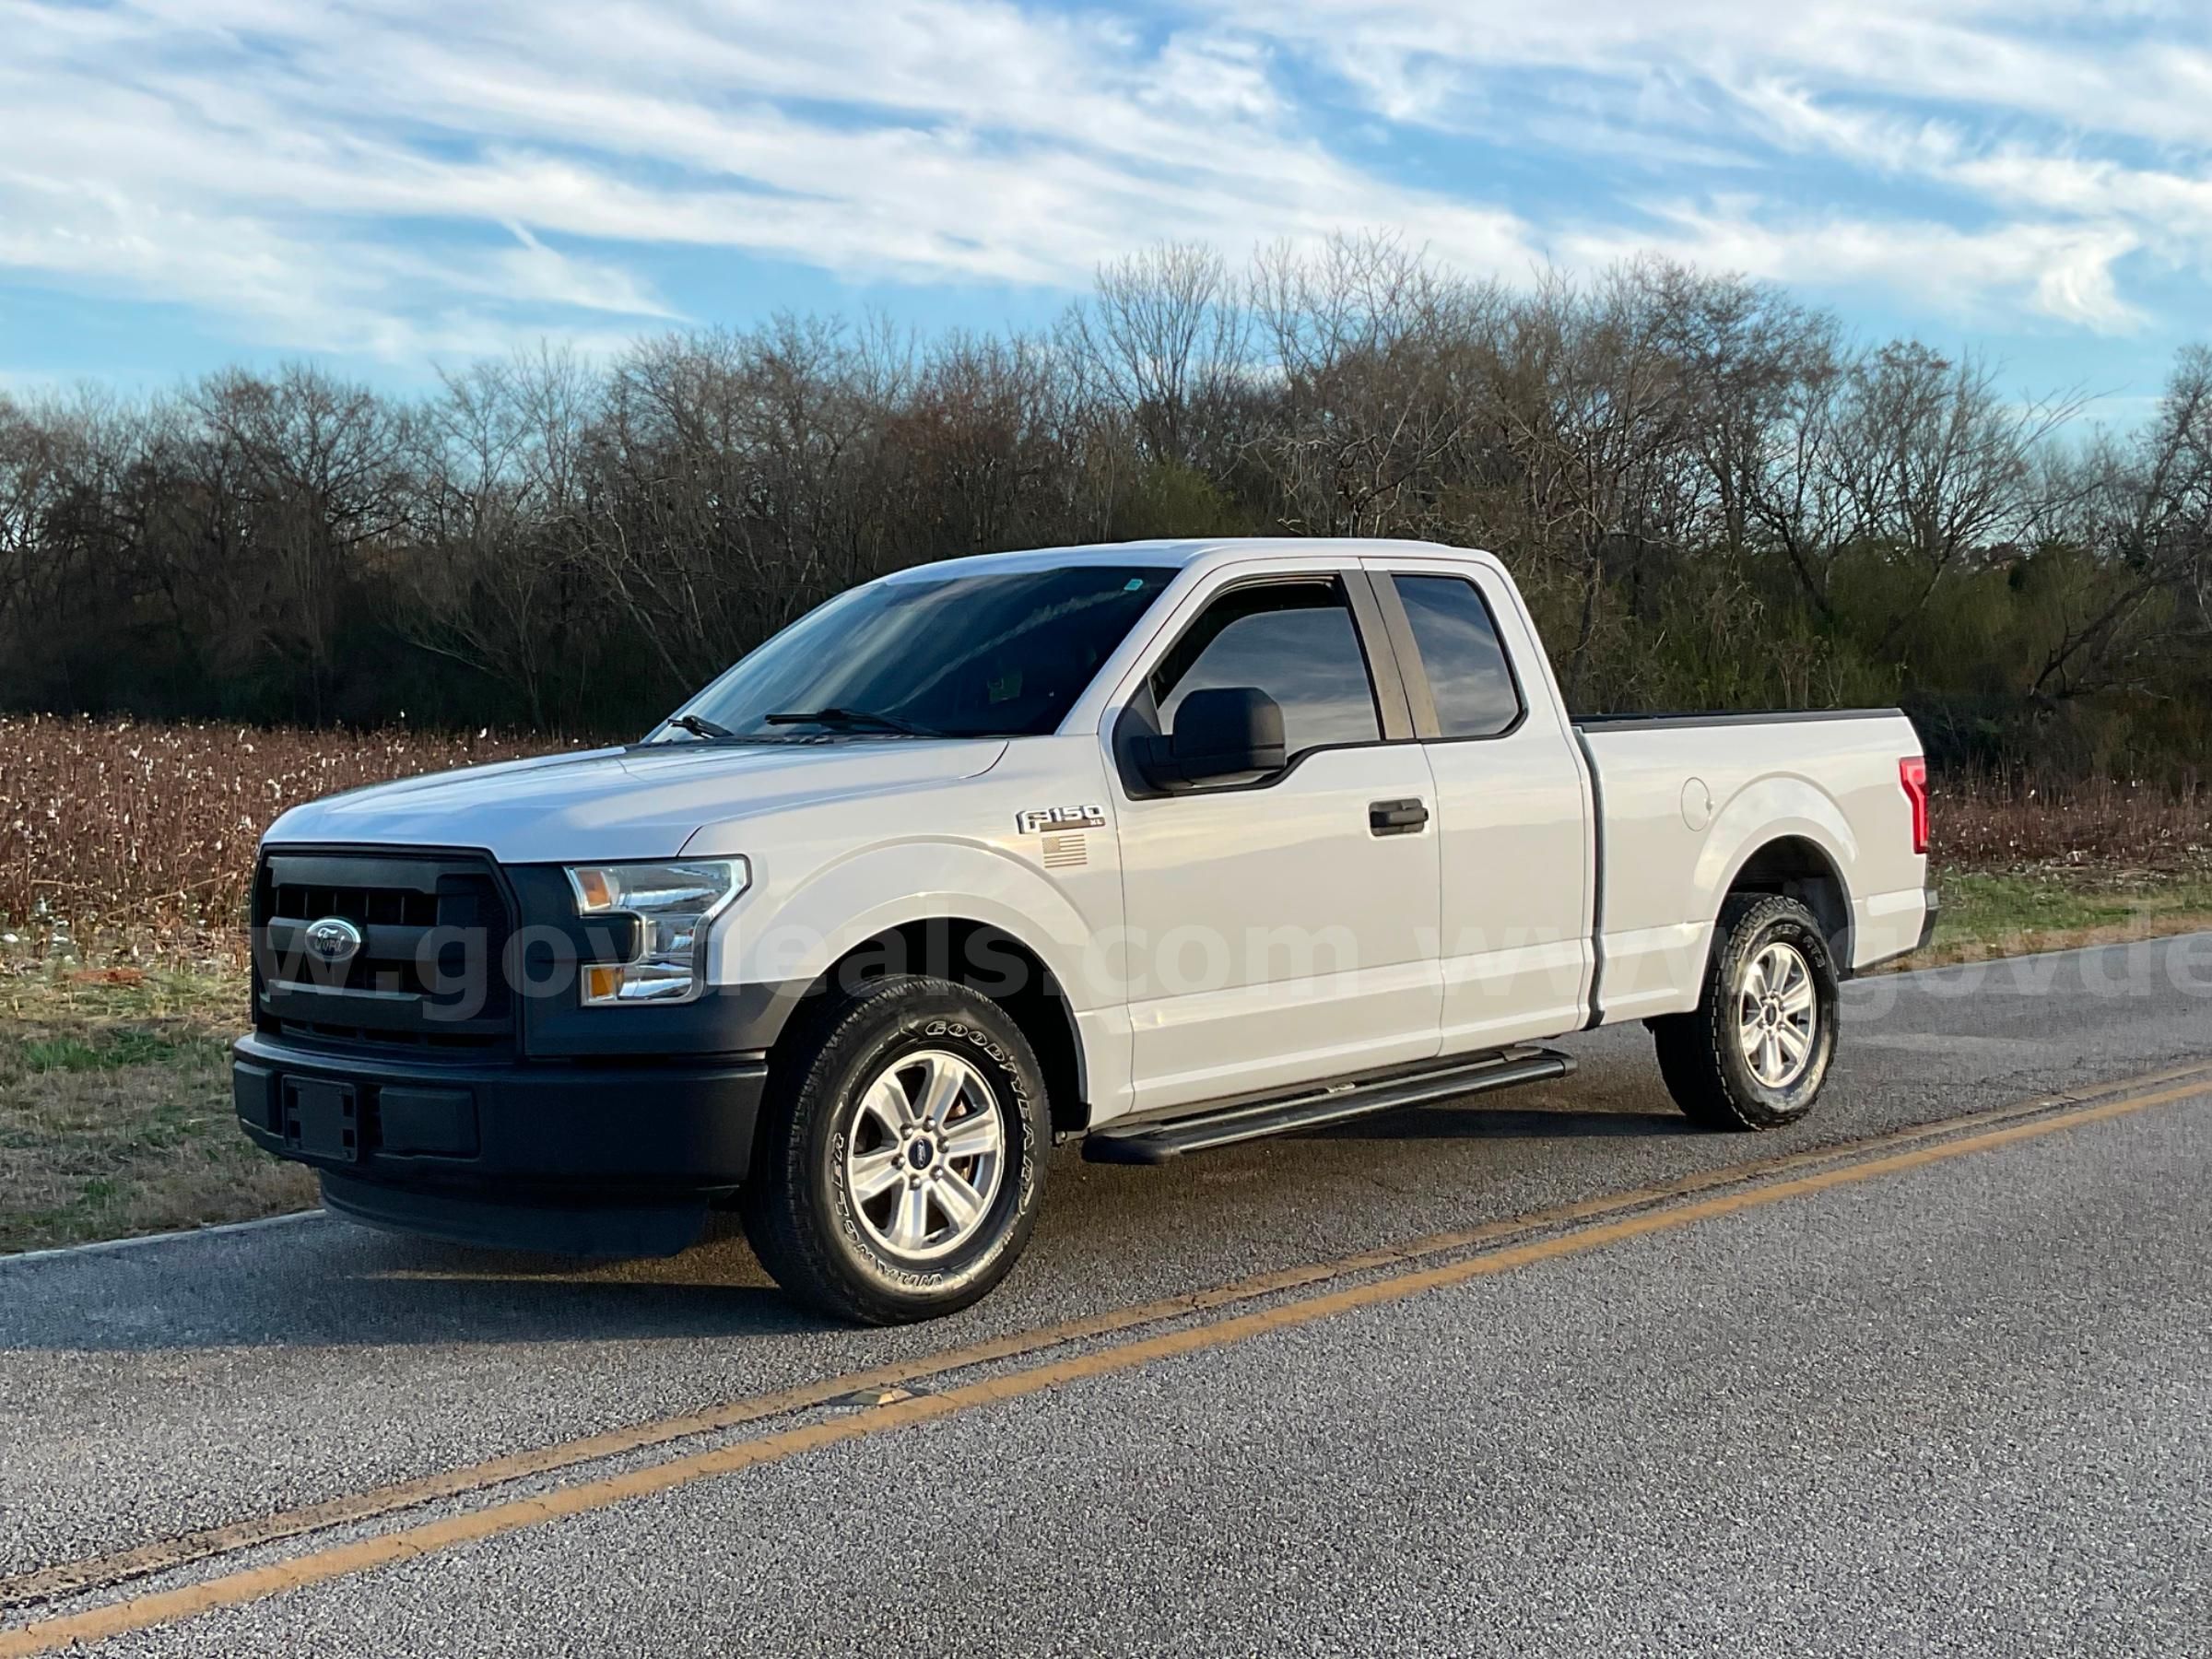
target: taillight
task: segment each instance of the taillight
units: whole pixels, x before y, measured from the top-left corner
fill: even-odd
[[[1912,849],[1915,854],[1925,854],[1929,849],[1929,819],[1926,762],[1924,758],[1916,756],[1900,759],[1900,783],[1911,804],[1912,815]]]

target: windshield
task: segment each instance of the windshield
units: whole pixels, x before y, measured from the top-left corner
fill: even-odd
[[[898,581],[857,588],[822,606],[757,648],[685,707],[694,727],[741,737],[785,736],[830,731],[878,735],[898,731],[962,736],[1008,736],[1052,733],[1103,663],[1176,573],[1171,568],[1076,565],[1031,571]]]

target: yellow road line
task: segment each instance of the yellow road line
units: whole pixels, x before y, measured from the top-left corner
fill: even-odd
[[[2151,1073],[2071,1095],[2047,1096],[1827,1147],[1747,1160],[1653,1185],[1608,1194],[1323,1262],[1277,1270],[1232,1282],[738,1399],[705,1411],[653,1419],[296,1508],[156,1540],[128,1549],[32,1570],[0,1581],[0,1611],[114,1585],[201,1560],[483,1491],[494,1487],[818,1407],[853,1394],[899,1389],[915,1382],[1320,1284],[1348,1276],[1488,1246],[1524,1233],[1591,1220],[1899,1146],[1940,1138],[2142,1088],[2196,1078],[2212,1084],[2212,1066],[2199,1065]]]
[[[1132,1339],[934,1394],[903,1397],[847,1418],[832,1418],[346,1544],[171,1590],[0,1631],[0,1659],[9,1659],[164,1624],[500,1535],[825,1448],[1168,1359],[1208,1350],[1527,1266],[2018,1143],[2206,1093],[2203,1079],[2181,1087],[2068,1109],[2028,1121],[1678,1205],[1282,1303],[1225,1319]]]

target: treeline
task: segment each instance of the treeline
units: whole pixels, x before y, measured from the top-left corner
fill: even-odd
[[[1582,709],[1906,702],[1943,761],[2151,776],[2193,772],[2212,743],[2212,352],[2185,350],[2156,414],[2125,434],[2077,433],[2070,401],[2018,402],[1992,367],[1907,341],[1866,343],[1779,289],[1655,262],[1519,288],[1462,279],[1385,239],[1343,239],[1316,253],[1268,252],[1240,271],[1205,249],[1163,246],[1101,271],[1094,294],[1047,332],[913,337],[887,323],[805,318],[647,340],[605,367],[551,349],[451,374],[435,396],[390,397],[301,365],[267,375],[231,370],[146,402],[91,393],[0,403],[0,706],[329,724],[521,724],[596,733],[636,730],[774,629],[849,583],[916,562],[1015,547],[1175,535],[1406,535],[1495,549],[1538,611],[1571,701]]]

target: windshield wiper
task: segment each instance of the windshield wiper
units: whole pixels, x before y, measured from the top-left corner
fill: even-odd
[[[728,729],[700,716],[689,713],[682,713],[670,718],[665,724],[701,738],[720,740],[733,740],[737,735]]]
[[[850,729],[884,731],[916,736],[941,737],[949,735],[898,718],[871,712],[833,706],[809,712],[790,712],[771,713],[764,717],[767,724],[819,724]]]

